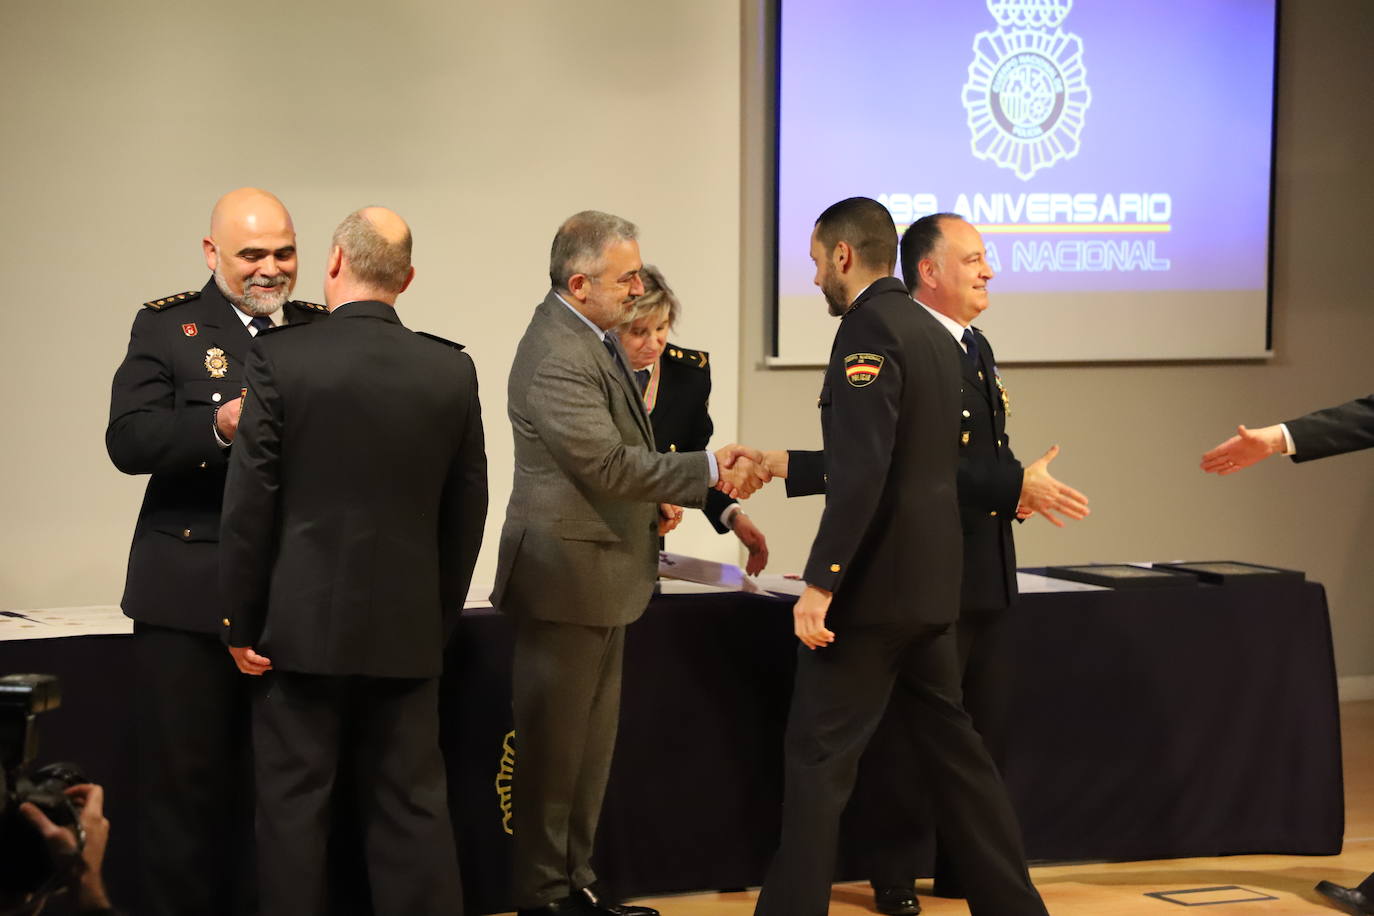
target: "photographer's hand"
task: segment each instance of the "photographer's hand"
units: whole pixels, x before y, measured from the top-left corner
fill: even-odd
[[[94,784],[81,784],[67,788],[64,792],[77,810],[85,841],[80,850],[83,866],[76,887],[77,901],[82,910],[111,908],[111,904],[104,886],[101,871],[109,833],[109,823],[103,814],[103,788]],[[79,844],[76,833],[72,829],[57,826],[34,804],[25,801],[18,809],[35,827],[45,840],[51,856],[55,859],[77,853]]]

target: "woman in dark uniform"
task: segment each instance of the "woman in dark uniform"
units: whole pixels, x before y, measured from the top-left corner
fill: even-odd
[[[680,304],[656,267],[645,265],[641,272],[645,293],[636,300],[627,321],[616,330],[633,370],[651,420],[656,445],[660,452],[705,450],[714,428],[708,410],[711,385],[707,352],[683,348],[667,341],[680,311]],[[719,534],[731,529],[750,553],[745,571],[753,576],[764,568],[769,555],[765,535],[741,509],[738,502],[711,488],[703,512]]]

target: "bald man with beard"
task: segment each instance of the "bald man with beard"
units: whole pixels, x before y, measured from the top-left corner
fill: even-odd
[[[137,710],[138,809],[141,915],[251,914],[256,908],[252,863],[251,764],[246,738],[249,732],[249,688],[219,641],[225,612],[218,584],[220,512],[228,461],[236,437],[245,364],[256,334],[269,326],[310,322],[327,316],[324,306],[288,300],[296,278],[296,240],[291,218],[280,200],[265,191],[243,187],[217,201],[202,248],[211,277],[202,289],[173,294],[144,303],[134,320],[127,354],[114,376],[106,446],[114,465],[127,474],[151,475],[134,532],[122,608],[133,619]]]

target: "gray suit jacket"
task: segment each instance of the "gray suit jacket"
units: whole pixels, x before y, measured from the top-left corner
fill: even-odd
[[[638,392],[593,331],[551,291],[538,306],[517,350],[508,384],[508,412],[513,428],[515,466],[512,493],[501,537],[492,603],[503,613],[543,620],[597,626],[626,625],[641,616],[651,594],[657,568],[657,504],[662,502],[701,507],[710,470],[705,452],[659,454],[655,451],[651,427]]]

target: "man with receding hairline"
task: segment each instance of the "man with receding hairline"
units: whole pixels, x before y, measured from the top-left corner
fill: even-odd
[[[516,625],[512,691],[518,756],[514,779],[513,891],[519,916],[657,916],[656,909],[615,903],[598,887],[590,859],[616,739],[625,628],[644,612],[656,578],[659,535],[667,531],[659,504],[702,506],[709,485],[746,496],[768,477],[739,455],[762,458],[756,451],[732,445],[715,452],[656,452],[650,420],[614,330],[644,290],[636,226],[620,216],[585,210],[563,221],[550,248],[550,290],[538,306],[517,349],[508,384],[508,412],[514,436],[515,472],[491,602]]]
[[[218,641],[224,610],[218,586],[219,523],[226,468],[236,435],[245,360],[257,334],[267,327],[306,323],[327,316],[323,305],[288,300],[296,278],[296,241],[291,218],[277,197],[257,188],[243,188],[227,193],[215,204],[201,249],[211,277],[203,287],[146,302],[134,320],[127,354],[114,376],[106,447],[115,466],[126,473],[151,475],[133,536],[122,608],[133,619],[137,713],[140,904],[136,911],[149,916],[253,913],[256,883],[252,878],[251,778],[246,743],[249,693]]]
[[[229,606],[223,624],[229,652],[243,673],[260,679],[253,703],[259,869],[264,916],[325,916],[338,911],[325,868],[335,780],[342,760],[351,761],[355,793],[338,793],[362,829],[373,910],[379,916],[454,916],[463,910],[439,736],[438,685],[446,636],[456,626],[480,546],[487,505],[485,452],[474,364],[460,345],[406,329],[394,305],[413,278],[410,230],[396,213],[370,206],[347,217],[335,231],[324,283],[331,320],[316,326],[269,333],[255,347],[247,368],[248,394],[225,490],[220,587]]]

